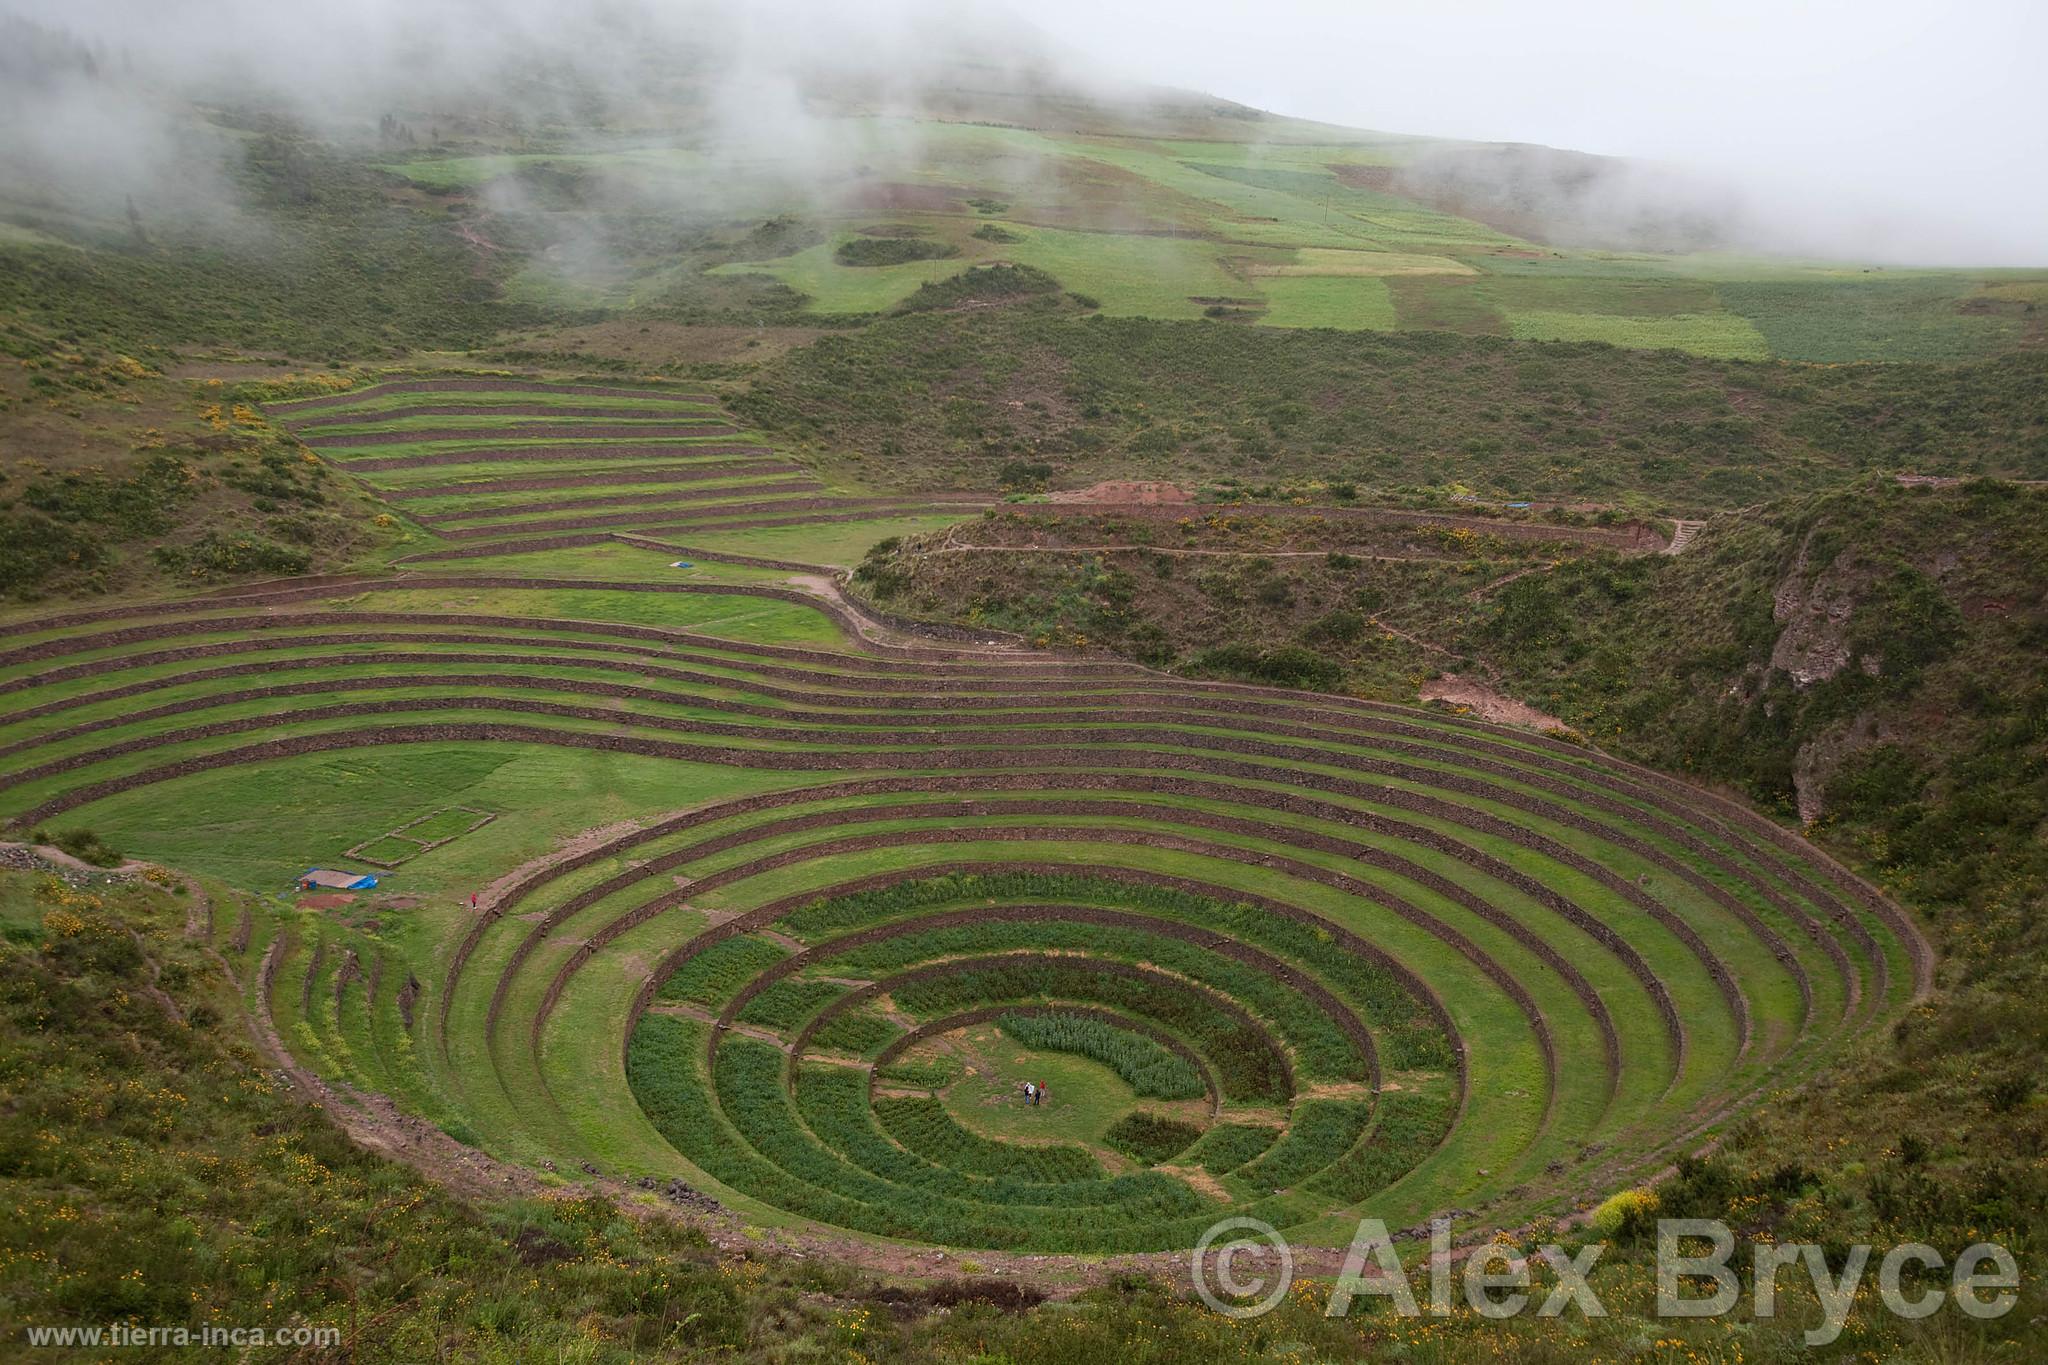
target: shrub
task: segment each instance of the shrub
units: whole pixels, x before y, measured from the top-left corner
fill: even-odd
[[[949,308],[971,301],[995,302],[1051,295],[1059,291],[1058,280],[1033,266],[996,265],[971,268],[942,280],[925,283],[899,306],[899,312],[913,312]]]
[[[123,862],[123,855],[103,841],[97,833],[89,829],[77,828],[49,834],[38,831],[36,836],[39,841],[49,844],[82,861],[103,867],[115,866]]]
[[[1608,1198],[1597,1207],[1592,1218],[1592,1227],[1601,1238],[1611,1241],[1633,1241],[1641,1239],[1652,1231],[1661,1208],[1661,1201],[1656,1193],[1648,1190],[1636,1189],[1621,1192]]]
[[[1055,472],[1051,464],[1040,461],[1013,461],[1002,464],[998,472],[998,483],[1004,490],[1036,491],[1042,490]]]
[[[1214,676],[1311,691],[1334,692],[1342,689],[1346,676],[1343,665],[1304,646],[1290,645],[1267,651],[1244,644],[1229,644],[1205,650],[1190,660],[1181,671],[1197,677]]]
[[[949,258],[958,254],[958,249],[948,244],[915,238],[889,237],[880,238],[856,237],[841,244],[834,252],[835,259],[841,264],[854,267],[879,267],[925,260]]]
[[[224,577],[250,573],[293,575],[304,573],[312,562],[308,550],[280,545],[260,538],[226,536],[210,530],[188,546],[160,546],[153,552],[157,562],[164,570],[204,578]]]

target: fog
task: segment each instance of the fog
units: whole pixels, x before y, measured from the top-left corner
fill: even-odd
[[[1055,37],[1117,54],[1135,77],[1197,88],[1283,113],[1357,127],[1488,141],[1532,143],[1660,162],[1643,183],[1658,195],[1724,192],[1745,209],[1748,237],[1783,251],[1833,257],[1960,264],[2048,265],[2048,83],[2040,68],[2048,46],[2048,5],[2038,0],[1715,0],[1711,5],[1600,0],[1538,5],[1502,0],[1425,5],[1367,0],[1124,0],[1113,7],[1088,0],[1016,0]]]
[[[1169,86],[1337,125],[1499,143],[1532,143],[1635,159],[1624,166],[1459,148],[1425,157],[1404,185],[1514,216],[1568,244],[1749,247],[1817,257],[1957,264],[2048,264],[2048,97],[2032,66],[2048,45],[2048,8],[2029,0],[1927,7],[1888,0],[1859,4],[1664,6],[1606,0],[1550,8],[1477,0],[1454,6],[1131,0],[1113,7],[1073,0],[876,0],[856,6],[809,0],[393,0],[317,5],[287,0],[0,0],[0,12],[40,26],[0,28],[0,183],[10,200],[116,215],[131,197],[150,209],[235,218],[222,134],[186,104],[274,108],[338,141],[376,145],[379,117],[505,146],[533,129],[590,128],[681,143],[699,158],[675,195],[708,211],[829,197],[864,158],[917,159],[923,134],[909,122],[849,123],[832,114],[929,110],[1017,122],[1052,91],[1061,127],[1086,124],[1079,101],[1134,119]]]

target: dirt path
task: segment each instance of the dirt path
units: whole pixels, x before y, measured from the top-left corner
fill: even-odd
[[[1558,566],[1556,561],[1547,561],[1542,563],[1521,568],[1481,586],[1467,594],[1467,601],[1481,601],[1496,591],[1522,578],[1533,574],[1550,572]]]
[[[824,572],[792,575],[786,582],[799,590],[821,598],[838,608],[850,618],[860,638],[867,643],[888,647],[929,647],[932,638],[894,627],[874,616],[869,608],[846,593],[839,577]],[[1019,640],[999,638],[1000,632],[994,632],[979,643],[949,639],[944,642],[965,656],[1043,656],[1045,652],[1026,649]]]
[[[1521,726],[1547,732],[1570,729],[1563,721],[1495,690],[1483,682],[1454,674],[1445,674],[1423,684],[1418,694],[1422,702],[1441,701],[1467,708],[1485,720],[1495,723]]]

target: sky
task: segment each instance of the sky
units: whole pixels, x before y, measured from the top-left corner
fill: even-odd
[[[1867,238],[1901,258],[2048,265],[2048,0],[1548,0],[1398,0],[1010,0],[1017,10],[1062,43],[1145,80],[1212,93],[1280,113],[1378,130],[1521,142],[1658,160],[1730,178],[1768,209],[1808,225],[1817,238]]]

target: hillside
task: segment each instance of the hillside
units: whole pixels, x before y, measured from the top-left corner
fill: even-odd
[[[1788,1270],[1775,1313],[1655,1317],[1654,1217],[1722,1218],[1742,1245],[2010,1245],[2028,1268],[2011,1314],[1903,1318],[1858,1293],[1822,1358],[1990,1363],[2043,1352],[2048,1113],[2048,270],[1903,269],[1762,255],[1771,233],[1718,194],[1608,157],[1329,127],[1106,74],[1016,28],[942,20],[940,8],[644,7],[630,0],[588,15],[259,11],[202,25],[137,10],[123,34],[0,19],[0,377],[0,1208],[0,1357],[22,1326],[316,1325],[340,1333],[291,1360],[1002,1362],[1792,1360],[1831,1309]],[[1609,1246],[1592,1279],[1611,1317],[1322,1311],[1362,1216],[1419,1268],[1433,1215],[1454,1216],[1453,1263],[1511,1256],[1556,1283],[1542,1246]],[[1231,1217],[1278,1229],[1299,1279],[1267,1316],[1242,1323],[1204,1306],[1190,1249]]]
[[[1418,682],[1440,673],[1474,672],[1595,741],[1658,767],[1738,786],[1781,817],[1820,824],[1883,869],[1914,878],[1917,895],[1965,900],[2021,868],[2031,886],[2048,872],[2035,864],[2048,798],[2040,741],[2048,666],[2047,489],[1981,479],[1943,486],[1866,479],[1831,493],[1780,499],[1713,519],[1681,555],[1656,554],[1669,529],[1562,511],[1319,509],[1187,504],[1116,511],[1023,504],[941,533],[876,546],[853,577],[858,588],[892,610],[1016,631],[1042,645],[1087,644],[1178,671],[1411,700]]]
[[[13,1213],[0,1234],[0,1293],[12,1322],[59,1330],[121,1322],[165,1330],[261,1327],[267,1333],[333,1332],[332,1338],[273,1337],[296,1358],[408,1363],[433,1352],[457,1359],[617,1362],[707,1357],[951,1361],[967,1356],[1036,1365],[1125,1358],[1139,1333],[1161,1359],[1269,1361],[1264,1340],[1153,1283],[1134,1277],[1081,1289],[1039,1313],[1045,1291],[977,1271],[930,1286],[891,1284],[826,1262],[761,1251],[729,1230],[708,1237],[662,1213],[669,1194],[611,1185],[600,1191],[470,1158],[423,1122],[386,1119],[376,1138],[392,1157],[363,1150],[334,1124],[353,1101],[290,1063],[266,1022],[245,1034],[241,1017],[266,948],[240,896],[146,869],[94,872],[10,849],[0,882],[0,1034],[0,1189]],[[1507,1341],[1532,1356],[1627,1344],[1636,1327],[1624,1317],[1575,1330],[1552,1318],[1488,1325],[1466,1317],[1441,1330],[1453,1352]],[[1287,1303],[1268,1322],[1324,1354],[1410,1349],[1413,1328],[1398,1321],[1333,1321],[1307,1300]],[[1645,1251],[1634,1244],[1604,1258],[1592,1281],[1605,1301],[1621,1304],[1650,1291]],[[1793,1291],[1783,1320],[1758,1324],[1758,1339],[1790,1348],[1813,1305]],[[54,1361],[105,1357],[82,1343],[32,1348]]]
[[[764,366],[736,407],[753,420],[864,476],[908,483],[1076,487],[1116,478],[1469,491],[1504,500],[1618,501],[1632,494],[1667,512],[1728,508],[1836,484],[1870,470],[2048,478],[2048,357],[2032,352],[1958,366],[1815,366],[1717,361],[1588,345],[1521,345],[1440,335],[1304,333],[1132,320],[1077,320],[1068,309],[1029,305],[897,318],[788,353]]]
[[[1604,566],[1576,562],[1508,584],[1450,638],[1498,670],[1514,693],[1658,766],[1737,785],[1785,817],[1818,823],[1924,903],[1966,906],[1998,923],[1975,932],[2031,938],[2038,928],[2024,907],[2048,880],[2041,835],[2048,816],[2048,689],[2047,489],[1972,481],[1950,489],[1880,484],[1771,505],[1713,524],[1684,555]]]
[[[1771,257],[1772,225],[1726,219],[1726,191],[1605,157],[1332,127],[1116,78],[1017,25],[867,32],[849,15],[735,60],[744,35],[626,6],[587,21],[570,43],[507,32],[475,45],[422,29],[374,35],[371,50],[303,53],[303,89],[272,78],[274,56],[238,82],[235,33],[213,34],[228,50],[194,70],[185,33],[167,34],[161,60],[139,41],[10,19],[12,62],[0,116],[24,132],[0,153],[0,308],[121,347],[226,345],[339,361],[410,347],[470,347],[503,328],[544,329],[572,350],[602,320],[848,324],[972,266],[1015,265],[1043,271],[1107,316],[1582,341],[1740,359],[1967,361],[2042,345],[2048,275],[2039,270],[1925,270]],[[405,79],[365,79],[382,43]]]

